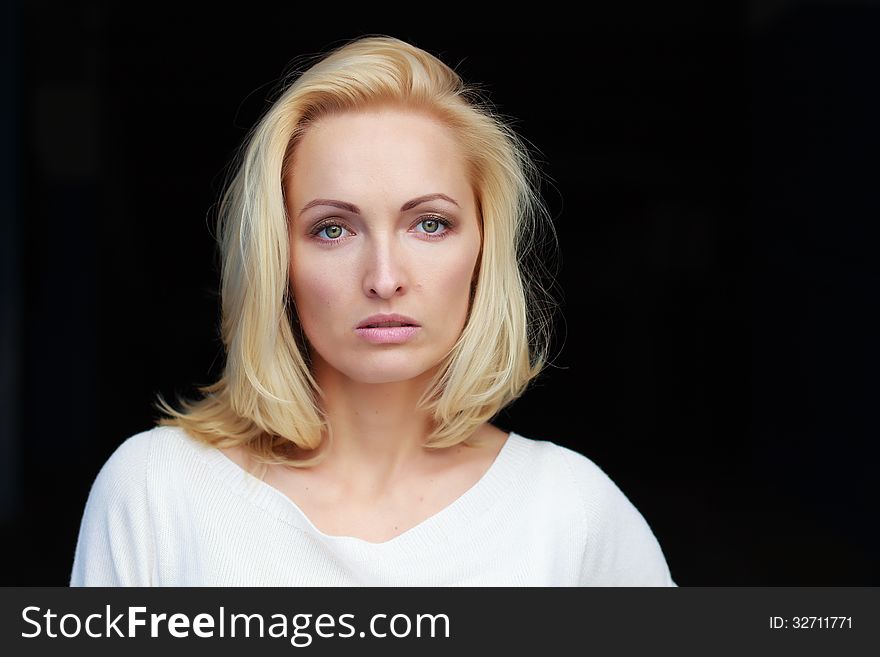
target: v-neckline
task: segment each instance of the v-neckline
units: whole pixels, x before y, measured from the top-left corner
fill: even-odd
[[[504,493],[505,485],[510,483],[506,476],[508,471],[516,465],[515,456],[524,439],[511,430],[491,464],[476,482],[452,502],[407,530],[385,541],[375,542],[355,536],[327,534],[318,528],[298,504],[284,492],[250,473],[217,448],[199,443],[204,449],[204,456],[234,488],[248,491],[254,501],[326,543],[354,545],[366,550],[385,550],[413,542],[432,544],[450,534],[459,533],[462,522],[481,513],[491,506],[492,502]]]

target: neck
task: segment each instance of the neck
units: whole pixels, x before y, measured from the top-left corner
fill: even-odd
[[[430,414],[417,408],[417,401],[427,388],[435,371],[431,370],[412,380],[373,384],[354,381],[317,357],[313,362],[315,378],[323,393],[321,401],[333,434],[327,458],[317,467],[337,481],[346,482],[346,487],[363,495],[380,495],[401,481],[437,461],[439,455],[421,446],[431,432]]]

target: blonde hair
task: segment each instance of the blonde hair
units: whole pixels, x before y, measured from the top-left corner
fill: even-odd
[[[321,392],[309,369],[308,352],[290,295],[288,221],[282,188],[295,145],[311,123],[325,116],[389,103],[430,114],[450,128],[464,152],[481,219],[482,245],[469,315],[461,334],[418,403],[433,419],[433,430],[423,446],[440,449],[470,440],[477,428],[518,397],[546,365],[551,337],[552,300],[542,280],[543,269],[536,248],[545,243],[556,245],[551,222],[540,197],[540,175],[524,143],[485,100],[476,86],[466,85],[457,73],[430,53],[395,38],[370,35],[338,47],[289,82],[247,138],[219,206],[218,227],[222,265],[222,337],[226,353],[225,371],[217,383],[198,388],[203,397],[195,402],[181,400],[182,410],[173,409],[159,394],[156,407],[166,415],[158,424],[181,426],[193,437],[220,448],[245,445],[258,462],[305,467],[319,462],[326,452],[294,457],[292,452],[316,450],[330,430],[318,402]]]

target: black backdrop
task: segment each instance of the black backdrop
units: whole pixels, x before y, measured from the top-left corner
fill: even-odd
[[[222,364],[212,219],[225,167],[289,62],[370,32],[399,36],[438,55],[470,81],[479,82],[531,143],[548,179],[545,191],[561,241],[561,315],[555,365],[496,422],[500,427],[577,449],[603,467],[650,522],[679,585],[863,585],[880,583],[873,470],[876,466],[877,327],[876,194],[878,10],[849,4],[765,3],[755,10],[704,3],[621,4],[574,22],[559,16],[518,16],[481,25],[431,14],[388,22],[342,15],[306,18],[274,5],[215,5],[211,11],[121,3],[45,2],[6,3],[8,64],[4,69],[2,489],[3,585],[66,584],[83,506],[97,469],[123,439],[152,425],[155,393],[170,398],[216,379]]]

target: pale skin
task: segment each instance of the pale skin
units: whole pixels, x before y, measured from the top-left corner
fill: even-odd
[[[290,175],[283,181],[289,220],[291,290],[302,327],[310,345],[313,373],[324,394],[319,403],[326,409],[334,439],[325,461],[309,470],[270,466],[263,480],[289,497],[322,533],[355,537],[376,543],[389,541],[451,505],[486,473],[509,435],[487,422],[476,430],[477,446],[461,445],[436,451],[421,447],[431,430],[428,415],[416,408],[416,402],[465,325],[481,240],[477,204],[462,154],[451,130],[426,114],[391,108],[380,108],[323,117],[309,128],[295,150]],[[378,313],[400,313],[416,320],[421,327],[413,338],[402,344],[372,344],[354,330],[363,319]],[[230,449],[225,454],[247,469],[251,465],[244,449]]]

